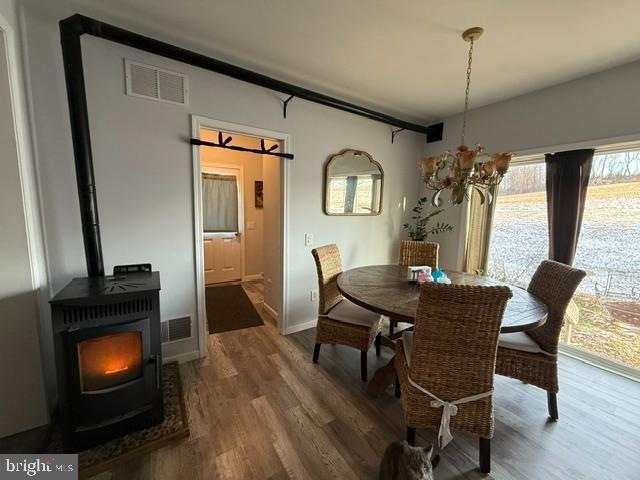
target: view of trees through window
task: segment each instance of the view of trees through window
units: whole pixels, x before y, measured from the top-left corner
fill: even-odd
[[[373,192],[374,186],[374,180],[370,174],[365,176],[358,176],[355,190],[355,194],[353,202],[353,213],[367,213],[371,212],[374,194],[379,195],[379,192]],[[330,180],[329,191],[329,205],[331,213],[345,213],[346,198],[347,192],[347,177],[335,177]]]
[[[576,255],[575,266],[588,272],[574,297],[575,303],[569,308],[560,342],[634,368],[640,368],[640,150],[623,153],[596,155],[593,162],[582,227]],[[546,170],[543,162],[530,165],[513,165],[501,184],[497,197],[489,260],[489,275],[525,288],[538,264],[548,256],[548,234],[545,177]]]

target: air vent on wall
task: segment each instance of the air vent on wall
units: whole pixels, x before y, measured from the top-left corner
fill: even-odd
[[[161,323],[161,341],[164,343],[178,340],[191,337],[191,317],[182,317],[169,320]]]
[[[184,105],[188,105],[188,93],[187,78],[185,75],[173,72],[153,66],[140,63],[125,59],[125,75],[126,91],[127,95],[146,98],[164,102]]]

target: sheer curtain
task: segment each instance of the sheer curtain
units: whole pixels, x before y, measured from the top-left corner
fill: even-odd
[[[202,178],[203,222],[203,228],[205,232],[238,232],[238,190],[236,177],[232,175],[224,175],[203,173]]]

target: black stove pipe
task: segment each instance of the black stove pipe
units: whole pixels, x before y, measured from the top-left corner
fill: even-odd
[[[60,22],[60,32],[74,152],[87,270],[89,276],[103,276],[104,270],[93,164],[80,38],[84,33],[135,48],[211,71],[286,94],[358,115],[403,129],[425,134],[428,142],[441,141],[443,134],[443,123],[426,126],[411,123],[377,111],[319,93],[254,72],[225,62],[123,29],[76,13]]]
[[[60,32],[66,85],[68,100],[75,165],[87,270],[88,276],[104,276],[104,269],[100,230],[93,164],[89,122],[80,39],[81,34],[84,33],[81,22],[75,21],[74,16],[60,22]]]

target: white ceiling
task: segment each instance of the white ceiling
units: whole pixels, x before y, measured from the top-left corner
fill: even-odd
[[[411,120],[426,122],[438,120],[462,110],[468,44],[460,38],[461,32],[471,26],[482,26],[486,31],[475,48],[471,107],[477,107],[560,83],[640,58],[640,0],[244,0],[77,0],[96,14],[102,13],[124,26],[187,47],[286,81],[368,106]]]

